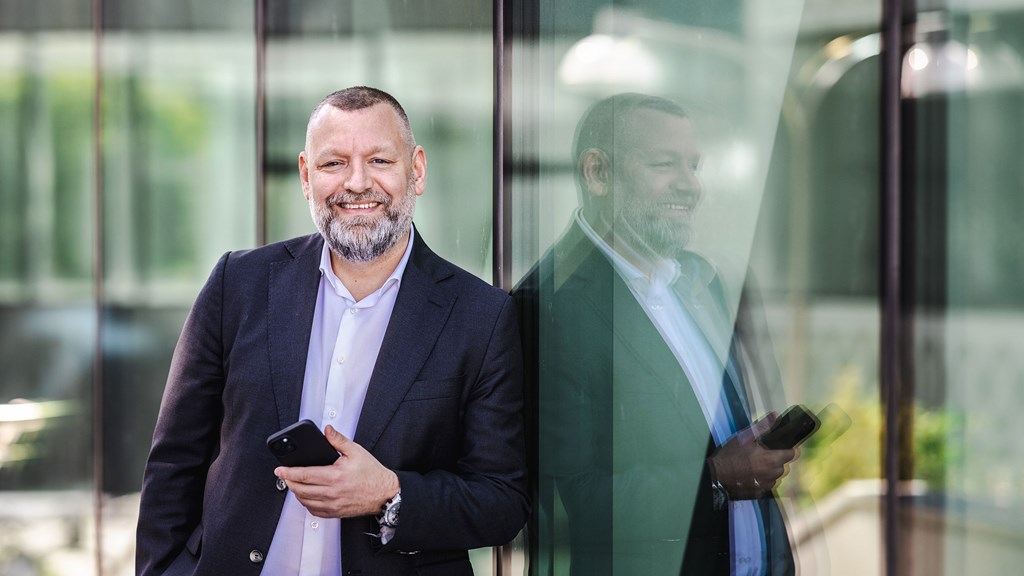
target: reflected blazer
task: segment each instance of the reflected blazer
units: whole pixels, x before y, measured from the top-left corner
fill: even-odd
[[[574,222],[514,291],[524,323],[528,398],[537,398],[526,413],[537,416],[528,428],[541,439],[533,459],[538,469],[533,558],[557,557],[568,544],[572,574],[582,576],[623,575],[667,576],[686,575],[729,575],[731,554],[728,512],[716,509],[706,460],[715,448],[707,421],[686,375],[669,346],[606,257]],[[761,323],[755,322],[750,301],[741,301],[733,334],[732,353],[748,385],[778,386],[777,367],[757,342]],[[792,575],[794,562],[777,504],[769,498],[761,506],[767,515],[765,537],[768,550],[768,575]],[[550,564],[535,567],[538,575],[550,574]],[[561,540],[564,521],[568,542]]]
[[[506,543],[520,531],[528,513],[522,418],[522,362],[516,310],[510,296],[435,255],[417,235],[374,370],[354,440],[399,475],[403,500],[397,533],[385,547],[367,534],[379,531],[373,516],[343,520],[341,541],[344,575],[472,574],[467,549]],[[297,420],[308,345],[320,277],[321,236],[316,234],[222,256],[195,302],[176,347],[145,471],[137,536],[137,570],[138,574],[259,575],[286,497],[273,472],[278,464],[264,443],[269,435]]]

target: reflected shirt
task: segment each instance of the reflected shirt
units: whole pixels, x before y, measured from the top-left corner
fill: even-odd
[[[700,404],[716,446],[722,446],[738,429],[730,415],[723,389],[725,370],[731,370],[733,383],[739,381],[729,359],[729,349],[732,333],[731,323],[717,311],[710,285],[716,276],[714,268],[697,255],[691,253],[677,260],[662,258],[651,261],[629,248],[628,242],[619,240],[613,231],[614,249],[595,232],[578,208],[574,219],[584,233],[606,257],[654,325],[682,368]],[[764,573],[765,557],[764,529],[756,501],[738,500],[730,503],[731,573],[737,576],[754,576]],[[647,273],[631,263],[622,253],[646,267]]]
[[[370,379],[395,303],[403,274],[411,254],[414,232],[411,228],[408,243],[403,257],[393,272],[379,289],[357,302],[332,269],[329,249],[326,242],[322,250],[320,266],[321,277],[312,325],[301,397],[299,419],[310,419],[322,429],[329,424],[350,439],[354,438]],[[340,543],[340,519],[313,517],[289,490],[262,573],[285,576],[341,575],[342,553]]]

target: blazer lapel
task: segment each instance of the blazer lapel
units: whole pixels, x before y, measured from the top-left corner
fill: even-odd
[[[603,328],[594,330],[597,334],[611,332],[614,336],[613,346],[623,351],[632,361],[631,365],[641,367],[653,376],[653,385],[665,390],[688,428],[697,436],[708,435],[708,428],[698,400],[686,375],[670,348],[625,283],[597,247],[579,231],[590,251],[574,269],[577,276],[588,289],[581,292],[583,298],[590,300],[594,319],[604,324]],[[646,385],[643,383],[631,382],[626,385]]]
[[[455,295],[439,288],[438,283],[454,274],[449,266],[431,251],[416,233],[412,254],[402,278],[399,292],[369,385],[357,428],[355,441],[368,450],[372,450],[429,356],[447,320],[456,299]]]
[[[298,417],[311,329],[315,308],[320,277],[318,272],[320,256],[323,244],[319,233],[290,241],[284,245],[292,257],[271,263],[269,275],[268,297],[268,344],[270,359],[272,387],[279,417],[278,428],[296,421]]]
[[[616,274],[614,302],[614,331],[616,335],[616,345],[627,349],[637,363],[652,374],[656,385],[665,390],[673,401],[682,420],[695,436],[702,437],[708,434],[708,427],[699,403],[688,377],[664,339],[628,288]]]

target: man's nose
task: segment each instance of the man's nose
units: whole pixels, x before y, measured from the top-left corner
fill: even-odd
[[[368,191],[372,186],[372,182],[367,169],[362,163],[355,162],[351,164],[344,185],[346,190],[355,193],[360,193]]]
[[[702,193],[702,182],[697,172],[697,170],[689,166],[684,166],[677,173],[674,183],[676,188],[681,191],[687,191],[699,197]]]

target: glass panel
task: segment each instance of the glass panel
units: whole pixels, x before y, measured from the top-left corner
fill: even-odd
[[[92,168],[93,47],[88,10],[56,1],[24,2],[0,1],[0,125],[0,240],[0,506],[0,574],[91,573],[95,566],[95,503],[93,479],[93,373],[95,352],[96,315],[93,303],[93,226],[94,172]]]
[[[272,1],[268,3],[267,90],[267,152],[268,238],[269,242],[315,231],[298,183],[297,158],[303,147],[306,122],[313,107],[330,92],[349,86],[365,84],[383,89],[396,97],[407,111],[417,142],[426,149],[429,171],[427,191],[418,201],[415,223],[432,250],[490,282],[491,274],[492,130],[493,91],[492,20],[490,3],[461,0],[446,0],[421,4],[395,1],[382,2]]]
[[[871,574],[880,571],[878,332],[878,6],[835,0],[828,2],[590,2],[570,8],[541,0],[531,9],[514,10],[509,158],[513,220],[513,258],[530,357],[538,484],[531,564],[538,574],[816,573]],[[798,454],[759,449],[745,430],[752,417],[758,434],[770,425],[769,413],[781,413],[794,403],[803,405],[822,422]],[[779,461],[798,456],[782,473]]]
[[[488,281],[492,278],[491,254],[493,67],[491,3],[468,0],[446,0],[423,3],[308,0],[304,2],[273,0],[267,3],[267,135],[266,140],[267,238],[271,242],[315,231],[306,202],[302,198],[297,169],[298,153],[303,149],[306,124],[313,107],[329,93],[349,86],[368,85],[390,92],[402,105],[408,114],[417,143],[427,151],[428,175],[426,193],[417,200],[415,222],[418,232],[436,253]],[[476,574],[491,574],[493,561],[490,548],[470,551]]]
[[[142,475],[172,353],[187,312],[218,257],[224,252],[252,246],[256,243],[255,49],[253,4],[246,1],[168,3],[104,1],[103,68],[103,240],[105,264],[102,337],[104,385],[103,452],[103,565],[105,574],[134,574],[134,542]]]
[[[1024,529],[1024,445],[1019,440],[1024,348],[1019,336],[1024,328],[1024,253],[1020,249],[1024,200],[1020,193],[1024,170],[1019,159],[1024,98],[1024,3],[936,2],[918,15],[914,43],[904,59],[904,80],[915,151],[911,186],[915,204],[913,227],[913,285],[918,305],[914,313],[915,363],[914,368],[913,457],[904,459],[905,475],[915,481],[907,499],[914,504],[906,529],[913,536],[911,562],[914,574],[1003,574],[1020,570]]]

